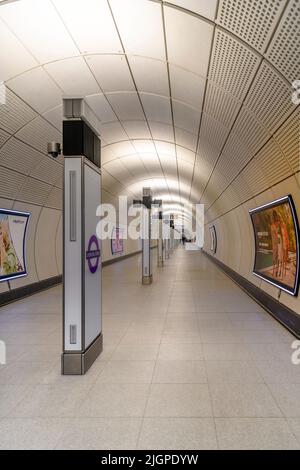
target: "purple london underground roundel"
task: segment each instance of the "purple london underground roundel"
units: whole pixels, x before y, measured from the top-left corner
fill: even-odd
[[[97,271],[99,265],[100,255],[100,249],[98,240],[96,236],[92,235],[89,240],[88,247],[88,248],[86,252],[86,258],[90,272],[93,274]]]

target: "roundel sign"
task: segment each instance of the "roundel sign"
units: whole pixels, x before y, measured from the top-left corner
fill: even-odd
[[[95,235],[91,236],[88,243],[88,247],[86,253],[86,258],[90,272],[93,274],[97,271],[99,265],[100,255],[100,250],[99,243],[97,238]]]

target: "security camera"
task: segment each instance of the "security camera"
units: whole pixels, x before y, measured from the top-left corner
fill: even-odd
[[[61,153],[61,148],[60,143],[54,142],[49,142],[47,146],[47,151],[48,155],[52,156],[53,158],[57,158]]]

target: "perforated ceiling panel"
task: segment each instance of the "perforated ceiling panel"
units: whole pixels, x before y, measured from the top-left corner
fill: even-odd
[[[232,186],[241,202],[245,201],[253,197],[253,192],[247,181],[245,179],[243,174],[241,174],[233,181]],[[224,198],[226,195],[226,191],[223,196]]]
[[[202,118],[202,122],[201,127],[198,152],[201,156],[201,152],[205,151],[206,147],[212,148],[218,153],[221,149],[229,132],[227,127],[226,127],[211,117],[204,114]]]
[[[54,185],[58,179],[62,181],[63,175],[63,166],[51,157],[46,156],[41,159],[38,165],[33,168],[30,174],[31,176]]]
[[[292,174],[292,170],[280,148],[272,138],[258,154],[255,158],[254,164],[257,160],[261,168],[266,177],[263,189],[267,189],[269,186],[274,185],[278,182],[286,178]]]
[[[227,179],[229,184],[233,178],[245,165],[249,160],[251,156],[250,152],[247,148],[237,137],[232,134],[229,139],[220,158],[216,167],[216,171],[221,172]]]
[[[45,183],[29,177],[27,177],[24,184],[18,194],[17,196],[17,200],[31,203],[40,205],[44,205],[49,194],[51,190],[51,186]]]
[[[254,75],[257,70],[260,60],[259,56],[246,46],[229,34],[217,28],[216,32],[212,54],[212,58],[209,77],[214,83],[240,100],[244,97],[249,87]]]
[[[285,4],[285,0],[220,0],[219,10],[217,22],[221,25],[241,38],[257,50],[263,52],[267,45],[277,21]]]
[[[206,98],[205,102],[204,111],[206,113],[229,129],[232,125],[234,120],[235,119],[240,108],[241,104],[234,99],[230,94],[226,93],[221,89],[216,87],[209,83],[207,87]]]
[[[264,173],[264,169],[263,162],[262,158],[258,157],[250,162],[243,171],[239,177],[237,177],[237,181],[241,176],[247,184],[251,190],[251,196],[258,194],[264,190],[269,186],[267,175]],[[241,201],[246,200],[240,197]],[[232,183],[234,184],[236,180]]]
[[[267,52],[267,57],[286,78],[290,81],[292,81],[299,78],[300,74],[300,62],[299,58],[300,44],[300,0],[292,0],[288,6]]]
[[[25,176],[12,170],[0,166],[0,197],[6,198],[14,200],[16,197],[25,180]]]
[[[265,62],[263,62],[245,102],[245,106],[255,114],[255,115],[266,128],[272,133],[287,117],[294,109],[294,105],[291,98],[291,86],[285,82],[271,66]]]
[[[52,208],[60,210],[62,209],[62,190],[54,187],[51,191],[45,203],[46,206]]]
[[[281,149],[282,153],[288,161],[291,167],[295,172],[300,170],[300,107],[298,107],[292,115],[287,121],[274,136],[275,140],[279,145]]]
[[[61,142],[61,134],[57,130],[41,117],[38,117],[32,121],[19,131],[16,135],[19,139],[31,145],[38,150],[45,154],[47,150],[47,143],[51,141]]]
[[[0,127],[10,133],[14,133],[23,126],[31,120],[34,119],[37,114],[26,104],[11,91],[6,87],[6,96],[5,103],[0,105]]]
[[[240,202],[240,200],[236,191],[234,187],[233,186],[229,186],[216,202],[218,210],[222,213],[224,213],[231,209],[233,207],[237,206]]]
[[[42,158],[43,158],[42,154],[34,150],[28,146],[24,143],[12,137],[0,150],[0,164],[6,167],[17,170],[17,171],[28,175],[31,170],[34,166],[38,165]]]
[[[229,140],[229,142],[233,134],[247,149],[251,155],[254,155],[264,144],[268,139],[270,137],[267,131],[260,123],[257,119],[255,115],[250,113],[245,107],[243,107],[233,128]],[[229,153],[233,152],[238,155],[240,152],[238,141],[236,141],[237,146],[233,147]]]
[[[6,132],[4,130],[0,129],[0,148],[1,148],[3,144],[7,141],[10,135]]]

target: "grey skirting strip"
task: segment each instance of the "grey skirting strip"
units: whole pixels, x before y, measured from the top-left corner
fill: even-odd
[[[126,259],[137,255],[142,253],[142,250],[138,250],[138,251],[133,252],[126,255],[118,256],[117,256],[106,261],[103,261],[102,264],[103,267],[107,266],[116,262],[125,260]],[[151,249],[153,249],[157,248],[157,246],[152,246]]]
[[[133,252],[126,255],[119,256],[115,256],[115,257],[108,260],[102,262],[102,267],[104,267],[119,261],[121,261],[131,257],[137,255],[141,253],[141,250],[140,250]]]
[[[62,281],[62,276],[61,275],[53,277],[33,283],[14,289],[4,292],[0,294],[0,307],[6,304],[28,296],[49,288],[61,283]]]
[[[235,271],[205,251],[203,249],[203,253],[237,284],[253,299],[282,324],[292,333],[298,338],[300,338],[300,315],[281,303],[258,287],[253,284]]]
[[[62,276],[61,275],[53,277],[47,279],[14,289],[4,292],[0,294],[0,307],[9,303],[23,298],[34,294],[59,284],[62,282]],[[118,256],[114,258],[103,262],[102,265],[104,267],[113,263],[124,260],[130,257],[140,254],[142,250],[138,250],[138,251],[127,254],[128,255]],[[157,248],[155,246],[150,248]]]

